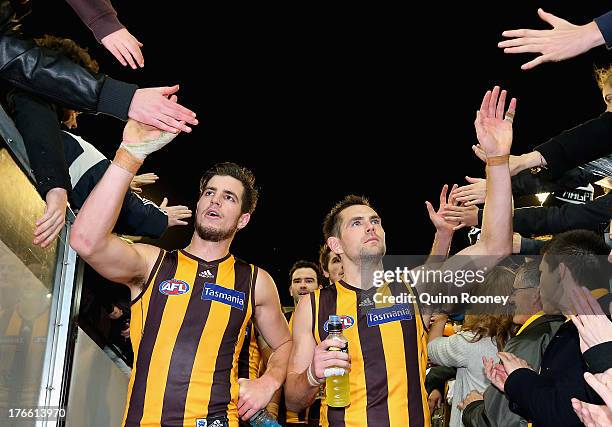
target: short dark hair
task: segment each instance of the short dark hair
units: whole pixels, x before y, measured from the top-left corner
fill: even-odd
[[[299,260],[294,263],[290,269],[289,274],[289,279],[290,285],[292,282],[292,277],[294,273],[297,269],[304,268],[309,268],[313,270],[316,274],[317,280],[317,285],[322,285],[324,278],[318,266],[314,262],[303,260]]]
[[[208,183],[213,176],[230,176],[240,181],[243,186],[243,193],[241,203],[241,209],[242,213],[253,213],[256,207],[259,195],[258,189],[255,186],[255,176],[249,169],[230,162],[223,162],[215,165],[205,172],[200,181],[200,196],[201,196]]]
[[[540,279],[541,274],[539,268],[539,263],[536,261],[527,261],[518,268],[516,272],[516,278],[515,280],[520,282],[522,288],[535,288],[539,287]]]
[[[371,207],[368,199],[364,196],[348,195],[334,206],[326,216],[323,223],[323,233],[325,241],[332,236],[338,237],[340,233],[340,215],[342,211],[351,206],[356,205],[363,205]]]
[[[332,255],[332,252],[327,243],[325,243],[320,247],[319,254],[319,264],[321,271],[329,273],[328,269],[328,265]]]
[[[569,269],[578,286],[584,286],[591,290],[608,287],[610,265],[607,260],[609,250],[602,237],[591,231],[585,230],[573,230],[555,235],[544,249],[544,255],[550,271],[555,271],[561,262]]]
[[[99,65],[89,54],[87,49],[81,47],[74,41],[70,39],[57,37],[50,35],[45,35],[41,38],[35,39],[35,43],[40,47],[49,49],[59,53],[82,67],[95,74],[99,72]]]

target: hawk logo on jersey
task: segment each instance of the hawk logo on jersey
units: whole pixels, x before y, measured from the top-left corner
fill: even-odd
[[[382,308],[372,308],[367,314],[367,319],[368,327],[370,327],[396,321],[412,320],[414,317],[410,308],[407,304],[397,304],[393,306]]]
[[[245,301],[245,293],[243,292],[223,287],[219,285],[211,283],[205,283],[201,299],[204,300],[210,300],[219,302],[244,311]]]
[[[341,315],[340,318],[343,326],[343,330],[345,330],[353,326],[355,322],[353,318],[350,316]],[[328,328],[328,324],[329,320],[324,323],[324,330],[329,333]]]
[[[189,284],[183,281],[175,279],[171,279],[162,282],[159,287],[159,290],[162,294],[171,296],[180,295],[184,294],[189,291],[190,287]]]
[[[207,427],[207,420],[205,419],[197,419],[196,422],[196,427]]]

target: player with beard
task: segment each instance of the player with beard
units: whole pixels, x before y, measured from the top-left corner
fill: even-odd
[[[130,183],[146,156],[170,142],[174,136],[130,120],[124,129],[123,142],[114,160],[79,212],[72,230],[70,245],[102,276],[129,287],[132,295],[132,315],[130,330],[135,359],[128,388],[128,398],[124,420],[124,426],[160,426],[176,427],[185,425],[238,426],[239,417],[246,421],[268,403],[273,394],[284,382],[291,341],[287,323],[282,313],[276,286],[268,273],[231,255],[229,250],[235,234],[247,225],[255,208],[258,196],[252,172],[233,163],[217,164],[205,173],[200,182],[200,197],[197,204],[195,230],[190,243],[185,249],[169,252],[151,245],[127,243],[111,233]],[[267,371],[258,379],[239,379],[237,360],[251,318],[274,353],[269,360]]]
[[[293,318],[293,348],[285,387],[286,403],[290,410],[298,411],[310,405],[327,375],[337,375],[333,367],[349,370],[350,405],[343,407],[330,407],[322,400],[320,423],[323,427],[360,427],[364,426],[389,427],[423,426],[431,424],[424,384],[427,357],[426,326],[430,315],[420,311],[418,304],[386,303],[375,297],[412,295],[413,289],[405,283],[395,281],[374,287],[375,273],[383,271],[383,257],[386,251],[385,234],[380,217],[364,197],[348,196],[331,209],[325,220],[323,230],[329,248],[341,257],[345,277],[333,285],[301,298]],[[442,264],[441,271],[458,271],[468,269],[489,269],[512,251],[512,201],[508,161],[512,138],[512,120],[516,101],[512,100],[504,120],[506,92],[496,87],[485,94],[475,122],[477,137],[487,154],[487,190],[482,236],[478,243],[463,250]],[[331,314],[343,317],[343,335],[348,341],[348,353],[328,350],[339,345],[337,340],[327,339],[327,320]],[[452,233],[440,227],[436,234],[432,255],[447,255]],[[416,283],[416,292],[426,292],[430,283]],[[350,170],[350,165],[338,165],[345,170]]]

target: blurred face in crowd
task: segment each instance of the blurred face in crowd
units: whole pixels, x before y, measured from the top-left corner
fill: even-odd
[[[570,271],[562,262],[552,271],[547,259],[549,257],[545,254],[542,258],[539,269],[541,273],[540,280],[540,297],[543,309],[546,314],[569,313],[572,309],[571,299],[573,290],[578,288],[574,279]]]
[[[335,283],[343,278],[343,268],[340,256],[332,252],[331,252],[329,256],[328,262],[326,268],[327,266],[327,271],[324,272],[325,277],[329,279],[331,283]]]
[[[513,292],[510,301],[514,305],[515,309],[513,317],[513,321],[515,324],[522,325],[533,315],[542,309],[539,296],[539,289],[536,287],[525,287],[518,276],[513,283]]]
[[[196,231],[200,238],[206,241],[219,242],[233,237],[237,230],[244,228],[250,220],[250,214],[241,212],[242,195],[244,190],[242,183],[238,180],[230,176],[225,176],[215,175],[208,182],[202,193],[197,205],[196,214]]]
[[[612,113],[612,84],[606,84],[603,89],[602,91],[603,97],[607,107],[605,111],[611,111]]]
[[[299,268],[294,271],[291,278],[290,293],[293,298],[296,306],[302,296],[312,292],[319,288],[317,273],[311,268],[305,267],[307,268]]]
[[[374,209],[368,206],[362,205],[352,205],[340,212],[340,237],[330,237],[328,243],[334,252],[338,254],[343,254],[355,264],[360,264],[364,261],[371,262],[379,262],[386,251],[385,240],[385,233],[382,227],[380,218]]]

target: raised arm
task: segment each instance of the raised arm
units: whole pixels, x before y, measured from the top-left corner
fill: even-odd
[[[124,129],[123,142],[113,162],[85,202],[75,220],[70,239],[70,244],[96,271],[109,280],[127,285],[131,288],[133,298],[138,294],[142,285],[148,276],[158,255],[160,250],[154,246],[139,244],[130,244],[116,236],[112,232],[120,212],[126,192],[135,174],[147,155],[161,148],[176,136],[173,134],[162,132],[152,127],[130,120]]]

